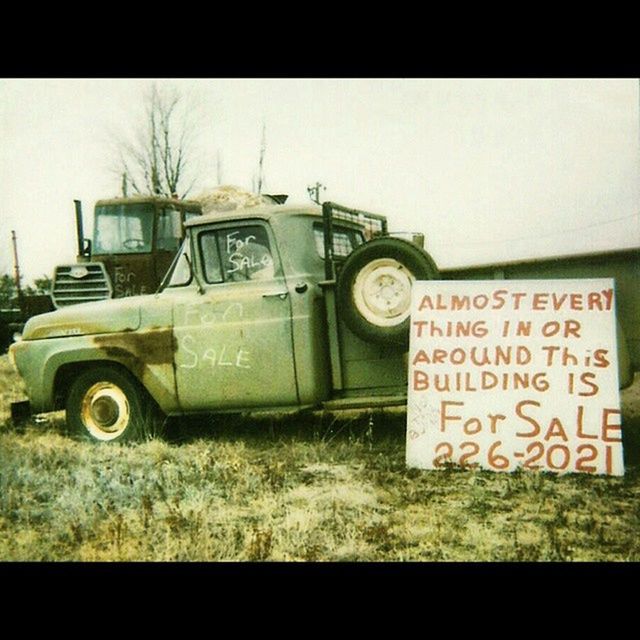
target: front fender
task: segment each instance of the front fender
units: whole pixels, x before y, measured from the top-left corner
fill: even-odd
[[[34,413],[51,411],[55,409],[54,384],[57,372],[61,367],[81,362],[107,359],[106,355],[98,353],[91,343],[88,336],[69,338],[57,338],[42,340],[23,340],[12,345],[12,359],[25,384],[27,393]]]
[[[13,354],[17,369],[24,381],[34,413],[55,410],[55,380],[60,371],[75,365],[91,362],[114,362],[126,368],[145,388],[166,414],[180,411],[175,388],[175,378],[173,364],[174,343],[172,329],[164,328],[145,331],[60,338],[32,341],[26,340],[14,345]]]

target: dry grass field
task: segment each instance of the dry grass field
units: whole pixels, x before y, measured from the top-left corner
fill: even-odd
[[[23,395],[20,382],[4,355],[0,359],[0,561],[634,561],[640,561],[640,376],[631,388],[623,392],[626,474],[623,478],[537,473],[494,474],[485,471],[452,469],[435,472],[408,470],[404,464],[404,418],[393,414],[376,416],[373,425],[366,419],[336,420],[329,417],[291,417],[281,420],[191,420],[172,425],[168,439],[127,446],[96,446],[75,440],[64,434],[62,414],[51,414],[16,431],[9,426],[9,403]]]

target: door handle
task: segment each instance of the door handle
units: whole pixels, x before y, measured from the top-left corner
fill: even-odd
[[[282,300],[286,299],[288,295],[288,291],[279,291],[281,292],[266,293],[262,294],[263,299],[264,298],[272,298],[276,297]]]

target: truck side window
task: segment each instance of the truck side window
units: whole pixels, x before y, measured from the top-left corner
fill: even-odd
[[[220,253],[225,281],[236,281],[272,279],[276,272],[266,229],[258,225],[251,225],[227,229],[220,231],[218,239]]]
[[[333,249],[335,257],[346,257],[358,246],[364,242],[364,238],[362,232],[358,230],[344,228],[334,225],[333,232]],[[324,259],[324,231],[321,223],[314,223],[314,236],[316,249],[320,257]]]
[[[199,239],[203,268],[205,279],[207,283],[217,283],[222,282],[222,272],[219,251],[218,253],[217,233],[213,231],[210,231],[199,234]]]

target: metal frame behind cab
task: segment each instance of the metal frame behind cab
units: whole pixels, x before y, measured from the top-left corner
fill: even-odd
[[[379,235],[387,235],[388,231],[387,226],[387,220],[385,216],[364,211],[350,208],[331,202],[324,202],[322,206],[324,241],[325,271],[325,278],[328,282],[334,280],[336,275],[334,254],[333,235],[333,225],[334,213],[336,218],[350,221],[362,225],[365,230],[365,236],[368,234],[367,240]]]
[[[364,229],[366,240],[379,235],[387,235],[387,221],[385,216],[347,207],[331,202],[324,202],[322,206],[325,266],[325,282],[318,283],[323,291],[328,337],[330,361],[332,393],[343,393],[345,389],[340,342],[336,295],[336,263],[334,255],[333,232],[334,217],[361,225]]]

